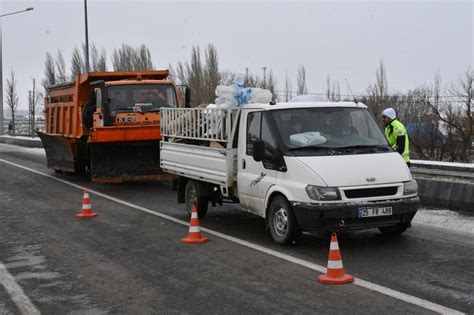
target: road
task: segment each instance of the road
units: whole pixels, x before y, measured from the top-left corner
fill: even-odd
[[[294,246],[280,246],[273,243],[261,218],[239,210],[235,204],[220,208],[210,208],[207,218],[201,221],[202,231],[211,241],[203,245],[182,245],[179,240],[187,235],[187,217],[166,183],[132,183],[121,185],[93,185],[86,178],[54,173],[45,167],[45,157],[33,150],[19,150],[14,146],[0,144],[0,314],[37,313],[48,314],[81,313],[93,314],[210,313],[352,313],[356,314],[379,313],[429,314],[436,313],[474,312],[474,235],[416,224],[399,238],[385,238],[375,230],[343,233],[338,235],[345,271],[357,278],[354,284],[335,286],[322,285],[315,280],[326,267],[329,244],[328,236],[321,233],[304,234],[300,243]],[[74,217],[81,210],[83,186],[91,189],[92,207],[100,216],[82,221]]]

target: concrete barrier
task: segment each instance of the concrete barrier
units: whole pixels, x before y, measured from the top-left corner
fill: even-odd
[[[420,178],[414,175],[419,187],[419,194],[421,202],[424,206],[430,206],[438,208],[446,208],[452,210],[456,210],[474,213],[474,183],[464,182],[459,182],[429,178]]]

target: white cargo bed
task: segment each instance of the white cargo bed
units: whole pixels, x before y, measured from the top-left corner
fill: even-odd
[[[160,162],[162,170],[166,172],[226,187],[232,187],[235,180],[237,149],[232,148],[232,141],[235,130],[239,112],[234,110],[199,108],[188,109],[162,108],[161,113],[161,130],[162,138],[160,150]],[[197,142],[202,145],[188,143]],[[216,145],[211,147],[212,142]]]

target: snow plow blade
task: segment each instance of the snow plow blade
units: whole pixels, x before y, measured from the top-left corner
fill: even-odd
[[[36,132],[41,140],[46,153],[47,167],[62,171],[75,172],[74,157],[70,142],[67,139],[60,135],[51,135],[37,131]]]
[[[91,178],[94,183],[119,183],[131,181],[169,179],[171,175],[162,172],[160,166],[159,151],[159,141],[139,141],[135,142],[129,142],[89,143],[91,166]]]

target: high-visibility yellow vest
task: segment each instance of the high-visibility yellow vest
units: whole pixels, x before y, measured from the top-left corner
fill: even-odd
[[[385,135],[391,147],[395,150],[397,149],[397,137],[400,136],[404,136],[405,138],[405,145],[404,150],[402,154],[403,159],[407,162],[410,162],[409,153],[409,140],[408,135],[404,126],[401,122],[395,119],[385,126]]]

